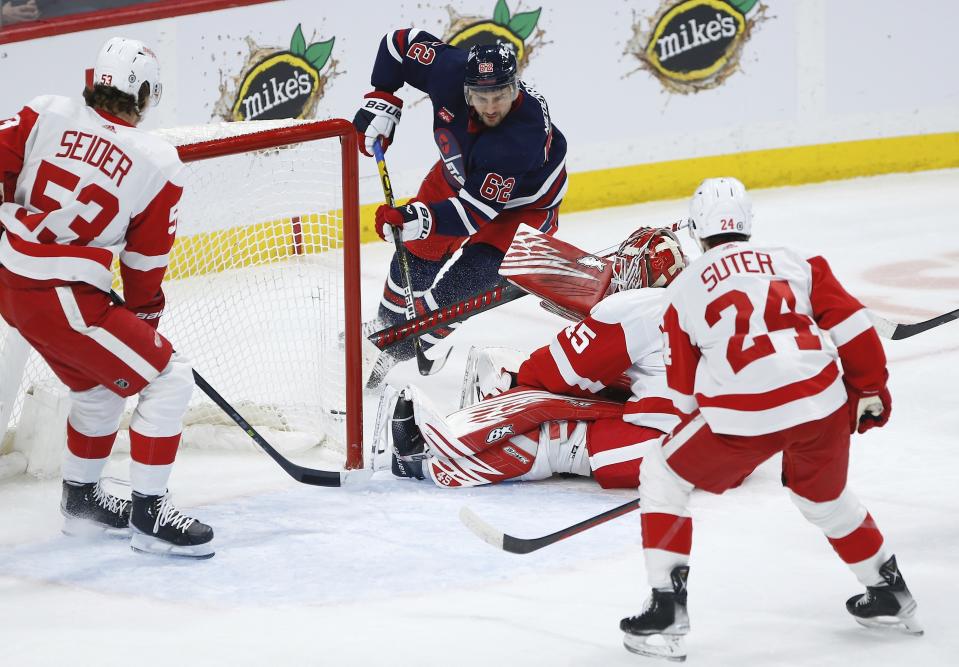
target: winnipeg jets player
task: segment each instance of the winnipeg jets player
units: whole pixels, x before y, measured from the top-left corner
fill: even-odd
[[[468,51],[451,46],[421,30],[405,29],[392,32],[382,38],[370,80],[375,90],[367,94],[354,120],[362,153],[371,155],[374,141],[389,146],[401,116],[403,101],[395,94],[405,83],[427,94],[433,111],[433,136],[440,158],[428,173],[412,203],[394,208],[384,205],[376,211],[376,232],[391,243],[394,233],[400,234],[410,256],[412,281],[418,309],[431,310],[494,286],[500,279],[497,270],[518,226],[523,223],[550,235],[558,227],[558,209],[567,187],[565,138],[553,123],[544,97],[517,78],[517,61],[506,44],[474,46]],[[377,328],[399,323],[405,316],[405,301],[398,257],[393,257],[379,309]],[[411,341],[382,356],[372,386],[381,382],[392,363],[413,357]],[[426,349],[452,330],[443,328],[421,338]],[[437,281],[442,268],[462,245],[462,252]]]

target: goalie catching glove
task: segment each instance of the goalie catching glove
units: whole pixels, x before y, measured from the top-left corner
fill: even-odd
[[[433,227],[433,217],[431,209],[424,203],[417,201],[412,201],[403,207],[391,207],[387,205],[381,205],[375,212],[375,229],[380,238],[389,242],[393,242],[394,228],[400,230],[400,241],[405,242],[424,239],[430,235]]]
[[[364,103],[357,112],[353,120],[358,136],[358,147],[360,151],[369,157],[373,157],[373,143],[383,136],[382,148],[385,153],[393,138],[396,126],[400,120],[403,101],[394,95],[381,91],[374,91],[364,96]]]

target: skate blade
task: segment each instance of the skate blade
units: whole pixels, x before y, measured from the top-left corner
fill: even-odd
[[[914,616],[901,617],[895,616],[879,616],[871,618],[860,618],[856,617],[856,621],[862,626],[871,629],[883,631],[895,630],[904,634],[915,636],[921,636],[925,633],[921,625]]]
[[[683,635],[672,635],[658,634],[643,636],[625,633],[623,641],[625,648],[632,653],[648,657],[660,658],[673,662],[686,662],[687,655]]]
[[[102,537],[117,538],[129,538],[131,533],[130,527],[118,528],[103,525],[97,522],[86,519],[64,515],[64,523],[60,531],[65,535],[73,538],[84,539],[94,539]]]
[[[130,546],[133,551],[141,553],[165,557],[195,559],[211,559],[215,554],[212,541],[204,544],[188,546],[184,545],[175,545],[133,529]]]

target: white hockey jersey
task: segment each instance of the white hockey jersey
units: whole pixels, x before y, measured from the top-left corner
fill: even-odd
[[[884,385],[887,377],[883,349],[861,303],[843,289],[822,257],[806,258],[786,248],[760,246],[749,243],[729,243],[711,249],[686,268],[665,291],[670,301],[665,316],[667,378],[675,405],[688,414],[698,407],[713,432],[736,435],[755,435],[771,433],[830,415],[848,400],[843,380],[858,390],[876,391]]]
[[[176,230],[176,208],[181,192],[181,163],[174,147],[161,139],[129,126],[122,120],[90,108],[81,101],[59,96],[42,96],[31,101],[14,117],[0,122],[0,174],[4,187],[4,200],[0,208],[0,223],[6,232],[0,238],[0,264],[20,278],[52,284],[84,282],[107,292],[112,284],[111,264],[119,251],[126,302],[131,311],[148,302],[163,301],[160,286]]]
[[[535,351],[520,368],[518,379],[519,385],[543,388],[562,395],[582,391],[596,393],[607,387],[617,385],[624,372],[629,379],[632,395],[624,409],[624,421],[668,432],[679,422],[678,413],[668,397],[662,350],[661,320],[666,303],[666,290],[657,287],[625,291],[608,296],[595,306],[587,318],[566,328],[547,346]]]

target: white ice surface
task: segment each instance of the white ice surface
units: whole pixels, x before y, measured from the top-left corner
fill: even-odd
[[[492,524],[519,536],[542,535],[626,501],[636,493],[603,491],[587,480],[557,480],[454,492],[380,475],[363,489],[321,489],[295,484],[262,454],[185,450],[179,456],[171,484],[177,503],[216,527],[217,557],[203,562],[173,561],[133,554],[122,540],[78,542],[60,535],[59,482],[20,478],[0,485],[0,665],[659,665],[622,649],[618,620],[640,610],[646,594],[637,512],[525,557],[496,551],[469,533],[457,522],[458,509],[466,503]],[[858,627],[844,610],[843,601],[861,588],[818,531],[803,520],[778,484],[778,457],[726,496],[694,495],[695,534],[690,583],[691,632],[687,641],[690,665],[959,665],[957,562],[959,558],[959,423],[953,374],[959,366],[959,322],[887,346],[894,410],[889,426],[854,439],[849,482],[879,523],[918,602],[926,636],[879,635]],[[959,306],[959,171],[950,170],[754,192],[755,239],[804,247],[825,255],[846,287],[882,314],[899,321],[917,321]],[[419,381],[442,407],[454,409],[468,345],[512,345],[527,351],[544,342],[562,323],[524,299],[468,322],[455,336],[456,350],[442,374],[422,381],[410,364],[395,370],[392,382]],[[673,201],[563,216],[560,237],[588,249],[607,247],[641,224],[667,224],[685,214],[685,202]],[[389,248],[385,244],[363,248],[365,313],[375,310]],[[126,477],[126,461],[116,460],[108,472]]]

